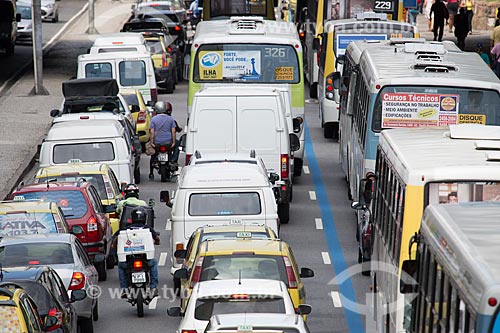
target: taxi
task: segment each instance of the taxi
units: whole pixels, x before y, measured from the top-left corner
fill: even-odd
[[[40,201],[31,201],[25,200],[23,196],[18,196],[12,201],[0,201],[0,237],[21,236],[32,234],[59,233],[69,233],[70,229],[62,211],[56,202]]]
[[[150,32],[142,32],[147,46],[151,51],[151,58],[153,62],[155,70],[155,74],[158,76],[157,85],[165,89],[167,93],[171,93],[175,90],[175,86],[179,79],[176,66],[177,58],[176,54],[172,50],[172,45],[167,44],[167,37],[164,33]],[[172,38],[169,35],[168,38]]]
[[[33,301],[28,295],[24,289],[18,288],[2,288],[0,290],[0,321],[2,324],[2,333],[11,333],[25,332],[42,333],[52,326],[51,323],[46,323],[46,325],[42,325],[36,306]]]
[[[275,232],[269,227],[262,224],[242,224],[235,220],[233,223],[226,225],[208,225],[197,228],[193,233],[188,241],[186,249],[175,250],[174,256],[176,261],[189,271],[193,268],[196,256],[200,246],[205,240],[246,238],[259,239],[276,239],[278,238]],[[177,291],[180,287],[180,280],[175,278],[174,279],[174,287]]]
[[[194,261],[194,265],[191,269],[181,268],[175,272],[174,277],[181,279],[181,309],[185,310],[191,293],[195,284],[202,281],[213,280],[240,279],[266,279],[282,281],[286,285],[297,313],[300,304],[305,304],[306,292],[301,278],[314,277],[314,272],[308,268],[298,268],[291,247],[284,241],[277,239],[260,239],[242,237],[234,239],[207,240],[200,244],[198,253]]]
[[[94,185],[98,192],[103,206],[112,207],[107,215],[112,227],[113,234],[119,230],[119,220],[116,213],[116,208],[119,200],[123,198],[121,191],[120,185],[114,172],[111,167],[103,163],[82,163],[78,160],[73,160],[69,163],[39,168],[35,175],[35,183],[54,182],[73,182],[82,178]]]
[[[131,113],[136,125],[136,132],[142,145],[149,141],[150,137],[150,126],[152,117],[151,112],[148,108],[148,106],[145,102],[142,93],[137,89],[122,89],[121,94],[126,101],[130,108]],[[145,147],[143,147],[143,151],[145,151]]]

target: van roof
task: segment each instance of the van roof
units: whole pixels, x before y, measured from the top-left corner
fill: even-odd
[[[133,60],[139,58],[150,58],[152,54],[144,52],[137,51],[135,52],[127,52],[109,53],[87,54],[83,54],[78,56],[78,61],[103,60],[109,60],[122,59],[126,60],[130,59]]]
[[[247,89],[249,88],[240,84],[225,84],[223,85],[212,85],[208,87],[202,89],[196,93],[196,96],[253,96],[260,95],[279,96],[281,90],[273,87],[257,86],[252,85],[252,89]]]
[[[55,123],[49,130],[45,141],[77,140],[82,139],[95,139],[117,137],[122,137],[124,129],[118,120],[98,120],[90,119],[85,121],[65,122]]]
[[[144,44],[145,42],[143,35],[141,33],[129,32],[120,32],[122,33],[117,33],[102,35],[97,37],[94,42],[93,47],[98,46],[116,46],[120,44],[131,45]]]
[[[178,180],[179,188],[243,188],[266,187],[270,184],[267,175],[263,173],[258,165],[237,163],[216,163],[214,164],[203,164],[187,166],[183,168]]]

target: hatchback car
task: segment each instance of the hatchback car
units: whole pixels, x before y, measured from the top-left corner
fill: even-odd
[[[91,183],[97,189],[102,205],[112,212],[108,213],[113,232],[117,232],[119,225],[119,220],[116,215],[116,207],[118,203],[123,197],[120,184],[114,172],[110,166],[104,163],[80,163],[75,161],[71,163],[39,168],[35,175],[34,183],[61,182],[75,182],[82,178]]]
[[[53,323],[46,331],[52,331],[68,333],[76,333],[77,329],[78,319],[76,311],[72,304],[85,298],[87,293],[83,290],[73,290],[69,296],[60,276],[51,268],[46,265],[41,267],[23,267],[16,270],[10,269],[3,272],[3,279],[0,287],[19,287],[25,290],[32,298],[36,306],[42,322]]]
[[[0,202],[0,237],[17,236],[33,234],[56,233],[70,233],[70,228],[61,209],[55,202],[45,201],[26,201],[21,195],[13,201],[4,201]]]
[[[23,195],[27,200],[32,199],[54,201],[58,203],[62,210],[74,234],[80,239],[91,259],[94,259],[96,254],[104,254],[111,267],[113,262],[113,257],[109,255],[110,251],[112,234],[111,226],[105,210],[103,207],[97,189],[90,183],[81,178],[78,182],[53,182],[46,184],[30,184],[22,187],[11,194],[11,198],[17,195]],[[106,266],[105,261],[95,262],[100,281],[105,281],[107,277]]]
[[[166,87],[167,93],[172,92],[178,82],[182,80],[182,57],[178,47],[173,43],[175,38],[166,31],[162,32],[151,32],[147,31],[143,33],[146,41],[146,44],[151,51],[156,74],[159,78],[157,78],[157,84]]]
[[[34,235],[10,238],[4,238],[0,240],[0,261],[5,270],[6,267],[35,266],[49,266],[55,270],[61,279],[64,286],[70,293],[75,290],[84,290],[88,296],[92,296],[92,291],[95,290],[98,280],[98,274],[96,269],[92,263],[80,241],[73,234],[52,234],[48,235]],[[98,319],[98,299],[95,297],[85,297],[83,300],[73,303],[78,317],[78,323],[82,332],[92,332],[93,322]],[[104,258],[102,254],[97,254],[94,259],[97,262],[104,262]]]
[[[45,332],[50,326],[43,325],[40,321],[40,316],[33,301],[24,289],[18,288],[10,289],[2,287],[0,289],[0,321],[2,324],[2,332],[20,332],[41,333]]]
[[[59,0],[42,0],[41,3],[41,10],[42,20],[45,21],[50,21],[54,23],[58,22],[59,20],[59,12],[58,1],[61,1]]]

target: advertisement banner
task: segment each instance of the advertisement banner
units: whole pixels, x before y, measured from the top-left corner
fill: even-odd
[[[382,93],[382,128],[402,128],[432,126],[445,126],[458,123],[459,95],[426,94],[406,93]]]
[[[222,75],[222,51],[200,51],[199,60],[200,75],[200,79],[205,80],[221,80],[223,76]]]
[[[260,51],[223,51],[223,77],[226,78],[255,79],[259,79],[261,74],[261,66]]]

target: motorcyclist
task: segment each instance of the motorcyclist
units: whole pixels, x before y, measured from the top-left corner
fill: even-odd
[[[174,149],[176,140],[176,131],[175,120],[167,112],[167,107],[164,101],[158,101],[154,107],[156,114],[151,121],[150,132],[150,141],[155,150],[155,154],[151,156],[150,163],[150,170],[149,177],[152,181],[154,177],[153,171],[155,162],[156,163],[160,145],[165,145],[170,148],[168,151],[170,159],[172,149]],[[170,107],[171,109],[171,104],[169,103]]]
[[[139,187],[135,184],[130,184],[126,185],[124,189],[123,190],[125,198],[125,199],[120,201],[116,209],[116,213],[120,216],[122,212],[125,205],[139,206],[143,206],[145,207],[149,205],[144,201],[139,199]]]
[[[137,207],[132,211],[131,215],[132,223],[126,227],[129,229],[149,229],[151,233],[155,245],[159,245],[160,241],[159,234],[151,227],[146,224],[147,218],[147,214],[146,210],[142,207]],[[151,298],[158,296],[158,265],[156,259],[148,259],[148,263],[150,270],[150,286],[149,284],[150,291],[149,293]],[[118,267],[119,279],[120,283],[120,287],[122,291],[121,298],[127,298],[128,283],[126,274],[127,264],[126,262],[119,262]]]
[[[177,163],[179,155],[179,151],[180,139],[176,139],[175,141],[175,145],[172,152],[170,159],[171,162]],[[166,102],[166,110],[167,114],[173,117],[172,115],[173,109],[173,107],[170,102]],[[175,129],[176,133],[180,133],[183,129],[179,126],[177,122],[174,117],[175,127],[176,125]]]

